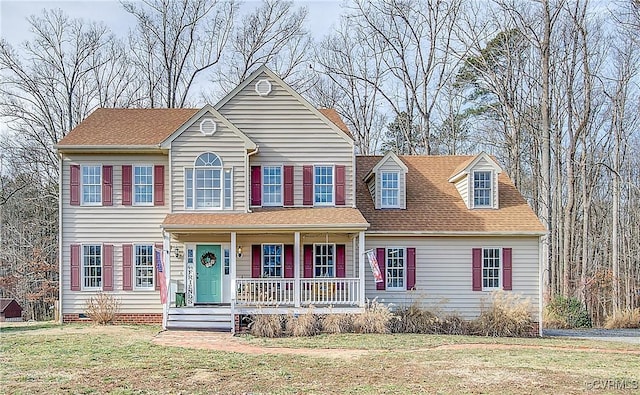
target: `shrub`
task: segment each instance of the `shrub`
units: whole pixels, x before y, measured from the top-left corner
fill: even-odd
[[[361,313],[355,315],[353,324],[355,332],[360,333],[388,333],[388,328],[392,315],[387,306],[379,303],[375,299],[372,301],[367,300],[365,310]]]
[[[391,332],[398,333],[427,333],[432,334],[439,333],[441,323],[439,318],[433,313],[427,310],[423,310],[417,304],[412,304],[411,306],[402,308],[396,311],[390,325]]]
[[[302,336],[316,336],[320,331],[320,326],[318,318],[313,312],[311,307],[307,312],[301,315],[288,314],[286,318],[285,329],[286,334],[297,337]]]
[[[473,334],[474,330],[473,325],[468,321],[455,314],[452,314],[440,319],[439,334],[454,335],[469,335]]]
[[[349,314],[327,314],[322,317],[321,322],[321,327],[323,332],[328,333],[335,334],[344,333],[348,333],[353,331],[353,323],[354,319],[353,315]]]
[[[283,336],[283,316],[276,314],[256,314],[251,317],[251,321],[248,326],[250,333],[255,336],[273,338]]]
[[[95,296],[90,298],[86,303],[85,310],[86,315],[95,323],[102,325],[108,324],[114,320],[120,306],[120,301],[112,295],[102,292],[98,292]]]
[[[492,301],[489,308],[482,308],[481,315],[472,323],[478,334],[486,336],[531,336],[532,322],[530,312],[530,302],[527,300],[522,300],[519,296],[515,294],[500,291],[492,293]]]
[[[591,327],[591,320],[589,314],[583,304],[576,298],[567,298],[559,295],[553,298],[545,308],[544,311],[544,319],[545,327],[550,328],[557,328],[562,329]]]
[[[640,307],[635,309],[631,309],[619,310],[615,312],[605,320],[605,329],[636,328],[640,328]]]

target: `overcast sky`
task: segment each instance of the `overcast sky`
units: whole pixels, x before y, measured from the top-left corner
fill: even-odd
[[[118,0],[73,0],[59,1],[51,0],[47,1],[15,0],[0,0],[0,35],[12,44],[17,44],[29,38],[29,28],[26,18],[31,15],[38,14],[44,9],[59,8],[72,17],[104,22],[116,35],[125,36],[128,30],[135,22],[132,16],[123,11],[122,7]],[[341,0],[319,0],[299,1],[294,3],[307,6],[309,11],[307,26],[317,40],[329,32],[334,24],[337,24],[340,12]],[[254,1],[244,1],[245,7],[257,6],[260,2]]]

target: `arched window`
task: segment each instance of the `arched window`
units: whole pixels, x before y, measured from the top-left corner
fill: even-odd
[[[203,209],[227,209],[231,208],[232,185],[231,169],[224,169],[222,160],[215,153],[207,152],[198,156],[194,162],[193,169],[185,169],[185,204],[186,208]]]

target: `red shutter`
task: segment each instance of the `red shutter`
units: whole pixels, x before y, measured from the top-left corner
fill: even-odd
[[[376,283],[376,289],[379,290],[385,290],[386,288],[386,265],[385,248],[377,248],[376,253],[377,251],[377,259],[380,271],[382,275],[382,282]]]
[[[113,291],[113,245],[105,244],[103,247],[103,259],[102,266],[103,284],[102,291]]]
[[[284,245],[284,278],[294,278],[294,245]]]
[[[155,277],[154,275],[155,285],[155,290],[160,290],[160,283],[159,278],[158,278],[160,274],[157,269],[157,262],[154,262],[154,269]],[[163,250],[163,244],[161,243],[156,243],[155,245],[155,249],[158,249]],[[167,266],[167,262],[163,262],[163,268],[164,274],[166,277]],[[164,250],[161,254],[161,256],[163,260],[165,259],[164,252]],[[154,249],[153,254],[155,260],[156,255],[156,251]]]
[[[284,171],[284,200],[283,202],[284,206],[294,206],[294,166],[284,166],[283,173]]]
[[[337,244],[336,247],[336,277],[341,278],[346,278],[346,249],[344,244]]]
[[[335,205],[345,205],[345,166],[341,165],[335,165]]]
[[[313,205],[313,166],[305,165],[303,168],[303,205]]]
[[[304,245],[304,278],[313,278],[313,245]]]
[[[132,205],[132,165],[122,165],[122,204],[126,206]]]
[[[406,289],[411,290],[415,288],[416,278],[416,248],[407,248],[407,262],[406,285]]]
[[[472,248],[472,291],[482,291],[482,248]]]
[[[261,206],[261,166],[251,166],[251,205],[256,206]]]
[[[512,248],[503,248],[503,263],[502,261],[503,267],[503,290],[512,290]]]
[[[252,248],[252,278],[260,278],[261,276],[262,265],[261,264],[262,257],[261,256],[261,245],[253,245]]]
[[[113,166],[102,166],[102,206],[113,206]]]
[[[133,248],[132,244],[122,244],[123,256],[122,266],[123,274],[123,283],[122,290],[132,290],[133,288],[132,280],[133,270],[132,268],[133,264]]]
[[[163,206],[165,197],[164,185],[165,181],[164,165],[154,165],[154,206]]]
[[[72,291],[80,291],[81,288],[80,283],[80,244],[72,244],[71,247],[70,265],[71,267],[71,282],[70,286]]]
[[[70,165],[70,205],[80,205],[80,165]]]

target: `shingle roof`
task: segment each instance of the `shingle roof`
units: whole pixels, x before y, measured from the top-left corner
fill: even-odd
[[[262,230],[269,229],[285,228],[291,226],[301,229],[321,229],[325,228],[356,229],[365,229],[369,225],[358,209],[352,208],[331,207],[327,208],[271,208],[256,209],[251,213],[187,213],[169,214],[165,217],[162,226],[169,229],[198,229],[258,229]]]
[[[447,181],[456,168],[469,160],[470,156],[399,156],[408,167],[407,184],[406,209],[387,209],[375,210],[371,195],[363,179],[382,157],[378,156],[357,156],[357,206],[370,224],[369,231],[424,232],[481,232],[514,233],[545,232],[544,228],[532,210],[503,171],[499,176],[499,210],[483,209],[469,210],[466,206],[453,183]]]
[[[158,145],[190,119],[200,109],[127,109],[98,108],[56,144],[60,148],[79,146],[147,146]],[[331,109],[319,109],[321,113],[351,137],[349,130],[335,110]]]

